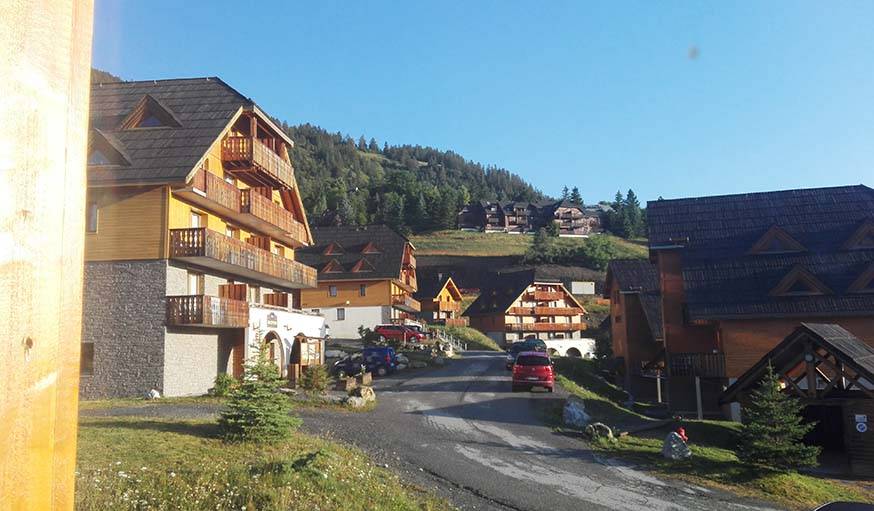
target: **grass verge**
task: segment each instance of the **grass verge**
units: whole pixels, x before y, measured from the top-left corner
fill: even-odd
[[[743,463],[737,457],[733,448],[737,445],[740,424],[729,421],[707,420],[685,420],[680,423],[666,425],[660,428],[620,437],[615,441],[599,440],[591,443],[593,448],[611,456],[628,460],[664,476],[728,490],[738,494],[772,501],[794,509],[811,509],[826,502],[838,500],[874,501],[874,487],[849,483],[845,481],[791,472],[787,473],[767,470]],[[557,382],[567,390],[585,401],[586,410],[594,419],[621,430],[638,425],[643,425],[653,420],[622,406],[627,397],[623,390],[598,377],[594,361],[574,359],[556,359]],[[680,424],[685,428],[693,455],[689,460],[673,461],[662,457],[661,450],[664,437]]]
[[[243,510],[380,509],[403,510],[450,510],[449,504],[419,488],[405,484],[389,471],[375,466],[361,451],[302,433],[295,433],[289,440],[271,445],[223,442],[219,437],[215,421],[197,421],[110,417],[94,418],[84,417],[80,419],[77,477],[76,508],[80,510],[205,510],[228,509]]]
[[[440,329],[454,337],[463,343],[467,343],[469,350],[483,350],[500,351],[502,350],[495,341],[479,331],[470,327],[446,327],[434,326],[431,328]]]

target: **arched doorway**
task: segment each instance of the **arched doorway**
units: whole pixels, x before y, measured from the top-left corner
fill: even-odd
[[[567,350],[566,354],[568,357],[581,358],[582,356],[581,352],[576,348],[571,347]]]
[[[282,340],[276,332],[270,331],[264,338],[264,343],[267,347],[267,353],[268,359],[272,361],[277,367],[282,377],[286,377],[286,358]]]

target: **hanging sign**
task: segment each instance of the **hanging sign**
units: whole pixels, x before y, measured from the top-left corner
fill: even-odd
[[[868,422],[867,415],[861,414],[855,414],[855,422],[858,423],[864,423]]]
[[[856,423],[856,428],[857,432],[862,433],[868,432],[867,431],[867,424],[863,422],[858,422],[860,423]]]

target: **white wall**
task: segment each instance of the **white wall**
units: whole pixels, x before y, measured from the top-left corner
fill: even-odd
[[[330,336],[333,338],[344,339],[358,339],[359,335],[358,330],[359,326],[372,329],[377,325],[389,322],[391,313],[389,306],[370,306],[366,307],[345,307],[345,320],[337,320],[337,308],[319,308],[320,313],[324,316],[326,324],[330,329]]]
[[[590,281],[572,281],[570,290],[572,294],[577,295],[595,295],[595,283]]]
[[[266,336],[270,332],[275,332],[282,340],[284,361],[283,366],[288,362],[295,337],[300,334],[313,338],[325,338],[325,316],[316,313],[293,310],[292,311],[279,307],[249,303],[249,326],[246,331],[244,355],[248,360],[254,353],[253,344],[256,338],[256,331],[260,330],[262,336]]]
[[[544,339],[548,349],[552,349],[556,350],[558,356],[567,356],[567,350],[573,347],[580,351],[583,358],[590,358],[594,356],[595,346],[595,340],[590,338],[584,338],[580,339]]]

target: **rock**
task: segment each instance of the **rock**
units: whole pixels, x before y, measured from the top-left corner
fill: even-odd
[[[589,438],[593,439],[602,438],[606,438],[609,440],[614,440],[615,438],[612,429],[608,426],[602,423],[598,422],[597,423],[593,423],[586,426],[584,431]]]
[[[409,364],[409,360],[408,357],[403,354],[397,354],[396,356],[396,360],[398,364]]]
[[[677,460],[688,459],[692,454],[690,449],[677,432],[670,432],[666,437],[663,444],[662,453],[663,457],[668,459]]]
[[[351,396],[346,399],[346,404],[352,408],[361,408],[366,405],[366,401],[364,398],[357,396]]]
[[[157,399],[161,398],[161,394],[158,390],[153,388],[146,394],[145,398],[151,400]]]
[[[367,402],[376,401],[375,392],[372,387],[366,386],[360,386],[352,391],[352,396],[357,397],[361,397]]]
[[[404,370],[408,367],[407,364],[406,364],[401,363],[396,366],[396,370]]]
[[[416,369],[428,367],[428,363],[419,360],[415,360],[410,363],[410,367],[412,368],[416,368]]]
[[[565,425],[571,426],[582,429],[588,426],[591,419],[589,415],[586,413],[584,401],[580,398],[576,396],[569,396],[565,403],[562,416],[562,420]]]

